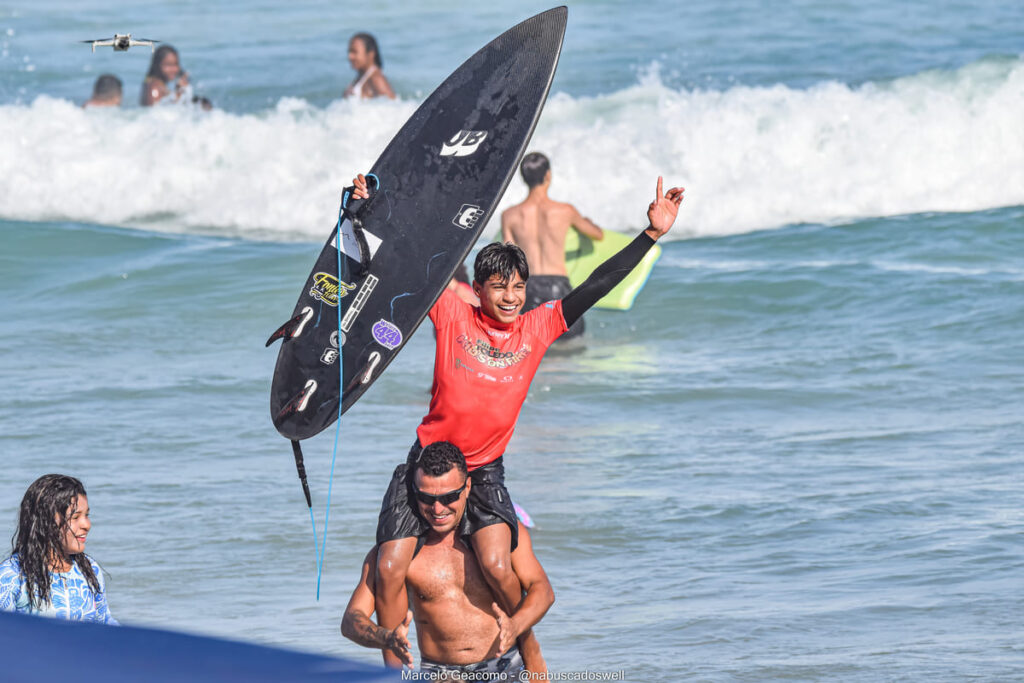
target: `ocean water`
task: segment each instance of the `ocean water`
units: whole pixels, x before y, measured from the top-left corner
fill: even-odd
[[[889,2],[856,3],[571,3],[563,58],[532,146],[553,158],[553,192],[606,228],[637,230],[658,174],[687,187],[687,198],[650,281],[630,313],[591,312],[586,350],[544,359],[507,456],[509,489],[538,522],[534,543],[558,598],[537,631],[552,671],[622,672],[623,680],[1015,680],[1024,676],[1024,476],[1024,4]],[[89,488],[94,524],[88,550],[107,570],[110,602],[117,619],[376,661],[377,655],[340,638],[339,619],[373,536],[380,498],[426,409],[434,343],[428,329],[421,329],[383,377],[342,420],[321,596],[317,602],[313,537],[287,443],[270,424],[267,396],[276,353],[262,344],[286,315],[335,218],[340,187],[374,158],[428,92],[486,40],[547,5],[531,2],[344,5],[157,1],[146,3],[8,3],[0,7],[0,402],[0,538],[9,538],[26,485],[46,471],[71,472]],[[143,47],[116,54],[74,42],[126,31],[172,43],[213,112],[170,106],[144,111],[133,104],[150,55]],[[377,33],[397,102],[339,101],[349,79],[345,39],[358,29]],[[318,524],[323,524],[334,429],[305,444]],[[79,109],[97,75],[106,71],[125,81],[126,105],[116,111]],[[502,206],[526,195],[514,180]]]

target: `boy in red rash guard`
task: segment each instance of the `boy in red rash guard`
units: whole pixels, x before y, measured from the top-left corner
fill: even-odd
[[[405,593],[405,575],[428,524],[418,516],[414,499],[419,493],[405,475],[414,468],[423,446],[440,441],[449,441],[463,451],[473,483],[461,529],[470,539],[485,578],[507,614],[518,608],[523,589],[512,568],[510,556],[519,541],[516,515],[504,481],[503,454],[545,350],[575,321],[620,282],[640,261],[653,244],[672,227],[683,197],[683,188],[674,188],[663,194],[662,177],[658,177],[656,198],[647,209],[650,226],[563,299],[549,302],[521,315],[529,271],[525,255],[516,245],[493,243],[482,249],[476,257],[473,290],[480,300],[479,308],[462,301],[450,288],[445,290],[429,313],[437,333],[434,378],[429,412],[420,424],[406,463],[397,466],[383,502],[378,524],[377,610],[380,627],[393,629],[405,619],[408,603]],[[519,643],[528,670],[544,670],[539,647],[530,630],[521,635]],[[357,200],[368,197],[365,179],[361,173],[353,182]],[[385,651],[385,661],[389,666],[402,667],[398,658]]]

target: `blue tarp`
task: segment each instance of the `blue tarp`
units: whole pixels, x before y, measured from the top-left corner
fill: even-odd
[[[184,634],[161,630],[126,626],[116,627],[0,612],[0,681],[7,683],[28,683],[61,681],[119,683],[157,683],[186,681],[193,683],[233,681],[262,682],[321,681],[370,682],[402,680],[399,672],[336,658],[226,640]]]

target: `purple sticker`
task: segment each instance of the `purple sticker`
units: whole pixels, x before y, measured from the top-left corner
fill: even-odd
[[[391,322],[382,319],[373,325],[372,330],[373,338],[380,344],[388,349],[396,349],[402,342],[402,335],[400,330]]]

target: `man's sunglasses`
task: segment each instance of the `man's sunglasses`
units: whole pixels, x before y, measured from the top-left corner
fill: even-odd
[[[432,507],[436,501],[446,506],[456,502],[466,487],[465,483],[459,488],[443,494],[435,495],[425,493],[414,487],[414,493],[419,502]]]

